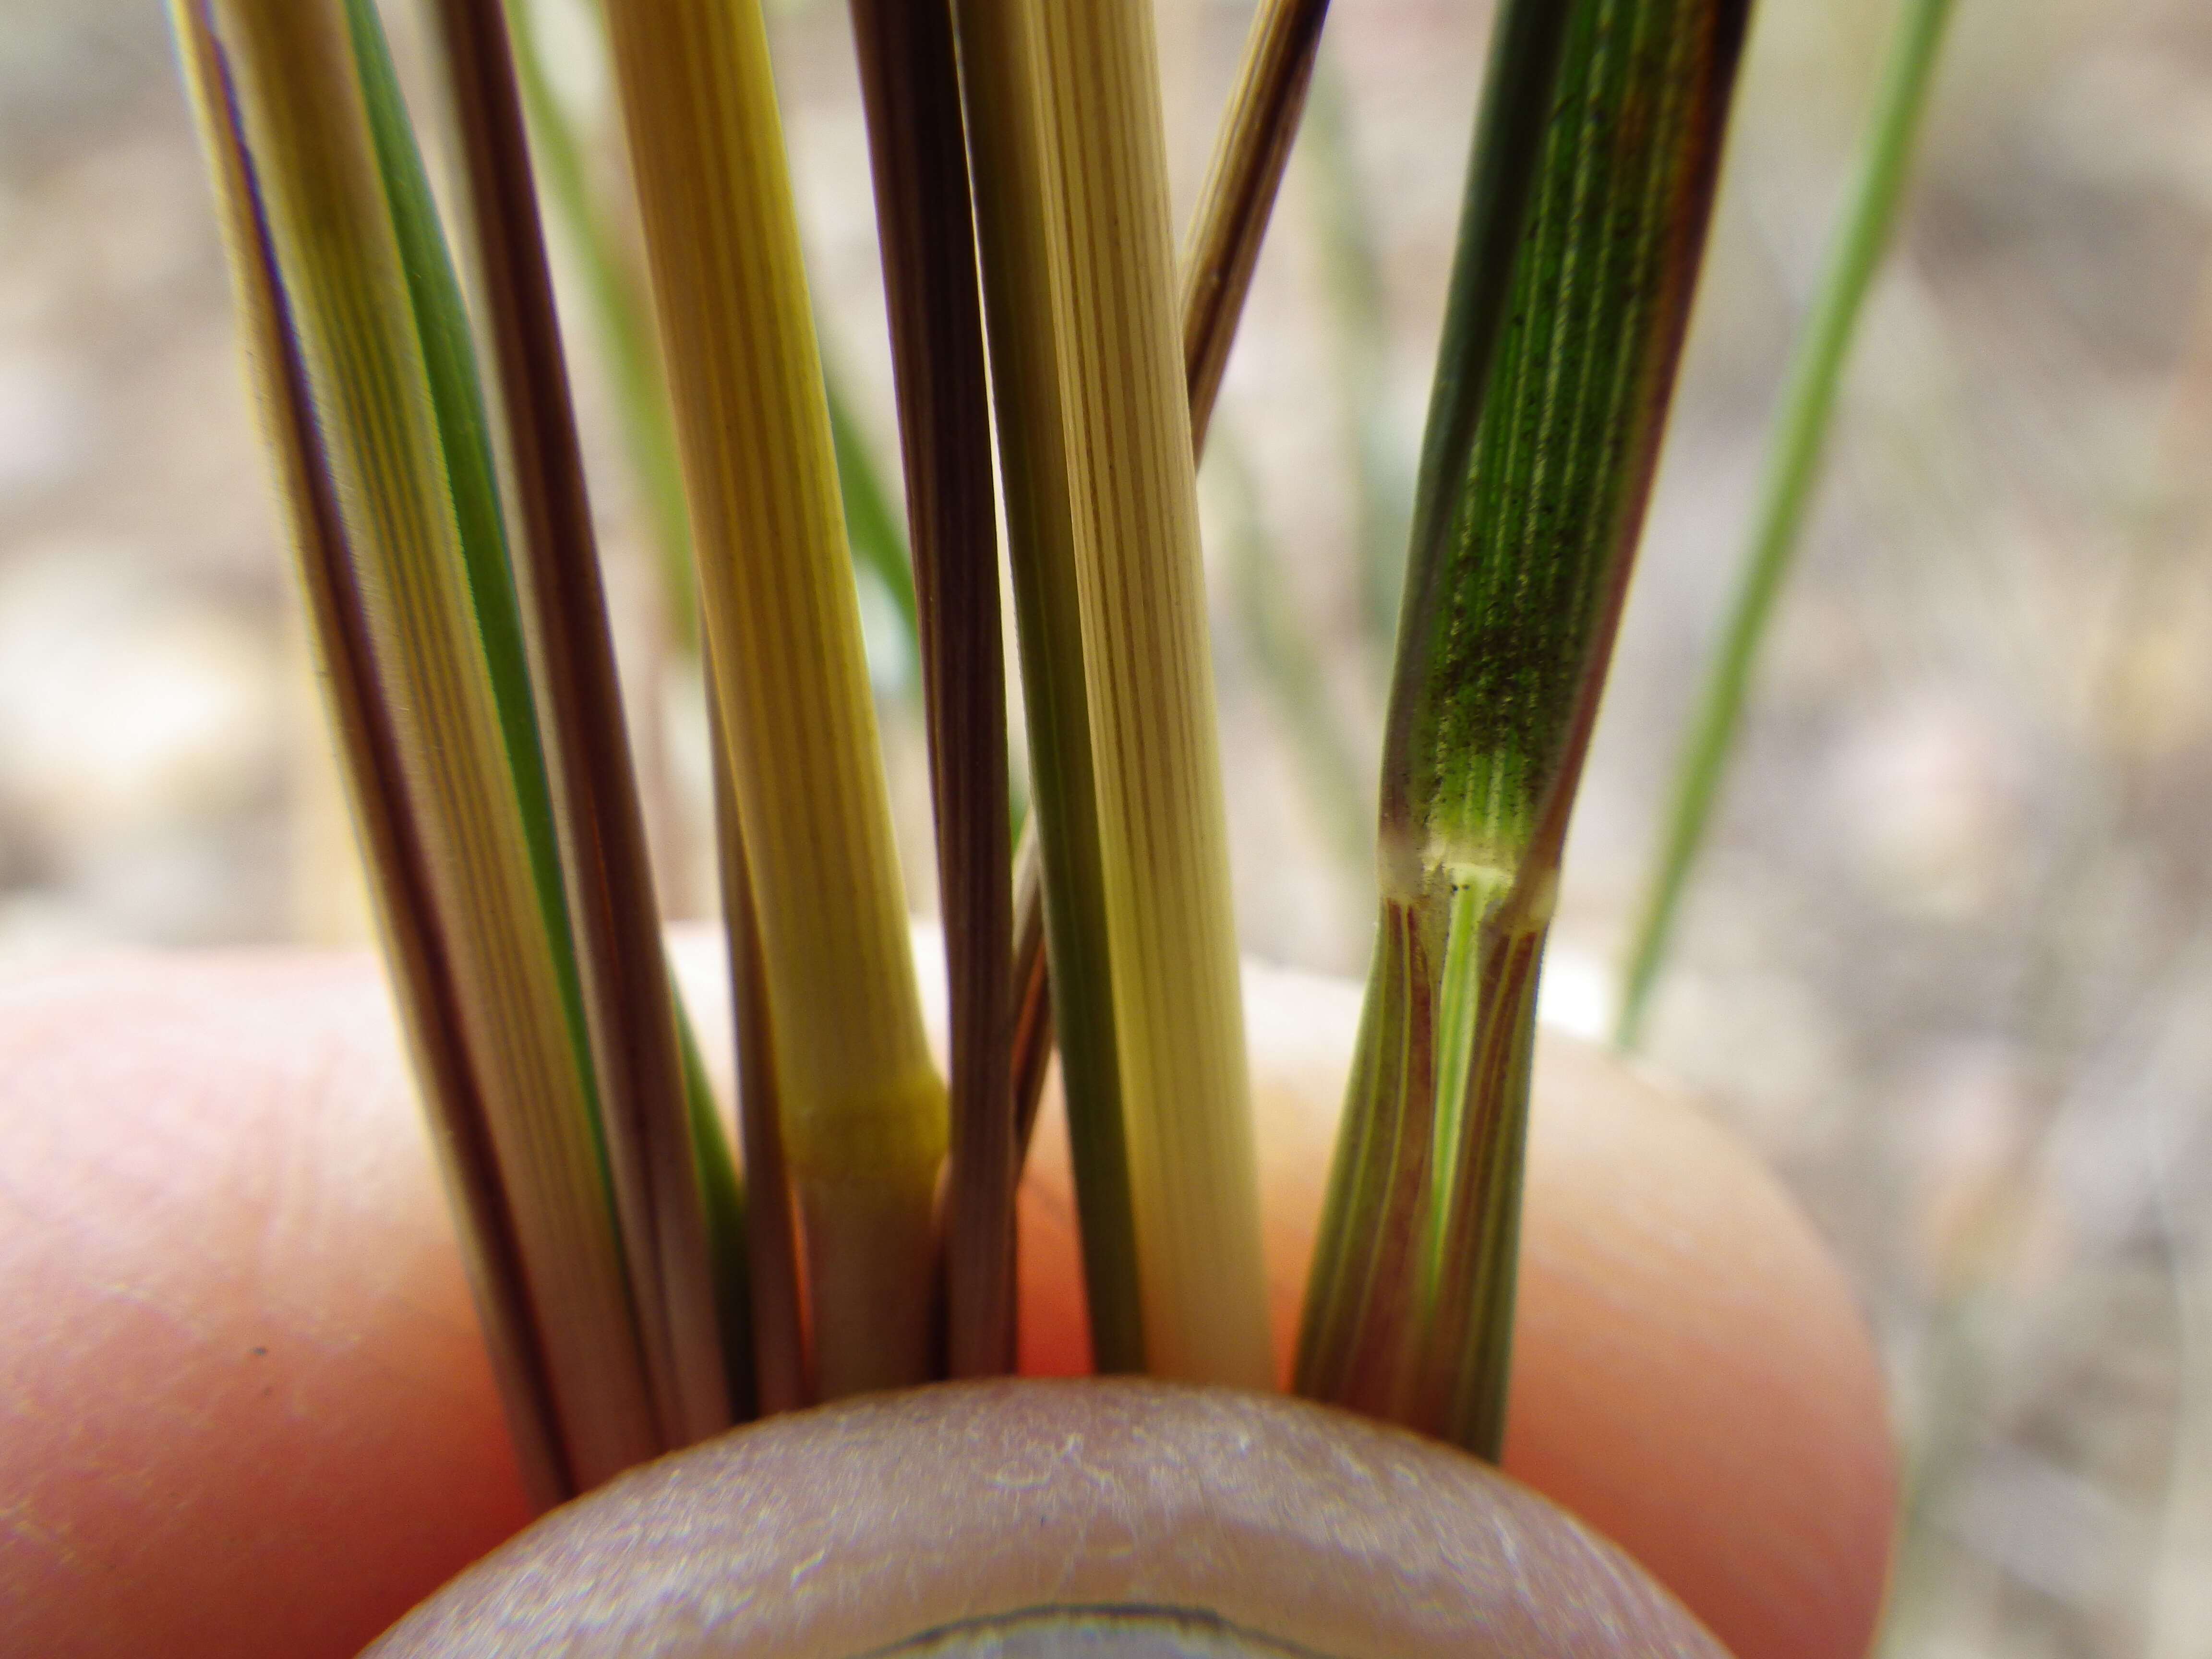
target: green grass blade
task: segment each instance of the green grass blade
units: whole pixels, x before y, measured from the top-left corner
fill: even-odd
[[[1382,776],[1383,948],[1334,1180],[1333,1224],[1364,1216],[1370,1231],[1322,1241],[1302,1348],[1301,1387],[1328,1397],[1389,1401],[1392,1415],[1494,1457],[1502,1435],[1522,1136],[1536,977],[1567,822],[1638,538],[1699,260],[1749,0],[1517,0],[1499,20],[1424,451]]]
[[[1786,373],[1734,607],[1711,663],[1677,764],[1668,815],[1631,946],[1614,1040],[1624,1049],[1638,1047],[1680,904],[1711,818],[1742,715],[1757,656],[1801,537],[1853,334],[1905,193],[1915,141],[1924,117],[1953,0],[1905,0],[1838,234]]]

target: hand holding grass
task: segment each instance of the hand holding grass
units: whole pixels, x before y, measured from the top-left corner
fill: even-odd
[[[12,1506],[0,1540],[0,1650],[85,1659],[132,1652],[347,1655],[411,1602],[529,1518],[448,1218],[370,961],[273,953],[112,962],[11,989],[0,1032],[0,1146],[13,1176],[0,1198],[1,1486]],[[1563,1501],[1636,1553],[1747,1659],[1852,1659],[1865,1650],[1883,1589],[1893,1473],[1874,1358],[1843,1280],[1771,1179],[1693,1113],[1583,1049],[1540,1049],[1508,1469]],[[1355,1008],[1346,987],[1255,972],[1249,998],[1268,1260],[1279,1352],[1311,1240]],[[1068,1193],[1048,1122],[1024,1196],[1025,1370],[1078,1370],[1083,1331]]]

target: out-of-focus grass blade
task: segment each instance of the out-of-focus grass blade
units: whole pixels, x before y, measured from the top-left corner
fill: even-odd
[[[1735,605],[1678,760],[1671,807],[1629,953],[1615,1042],[1623,1048],[1638,1047],[1683,894],[1703,842],[1741,720],[1756,657],[1800,538],[1851,338],[1896,216],[1933,80],[1953,0],[1908,0],[1896,26],[1885,75],[1839,232],[1793,354],[1781,398]]]
[[[1326,53],[1318,61],[1304,131],[1325,268],[1346,438],[1352,455],[1361,551],[1359,574],[1368,639],[1378,662],[1389,644],[1399,612],[1413,479],[1390,415],[1389,394],[1389,307],[1364,185],[1360,176],[1340,76]]]
[[[1246,648],[1279,709],[1328,844],[1346,869],[1364,870],[1370,866],[1374,845],[1370,823],[1360,805],[1365,784],[1315,640],[1284,580],[1246,454],[1229,431],[1216,439],[1210,465],[1226,511],[1221,555]]]
[[[374,672],[335,490],[313,428],[311,397],[283,303],[273,255],[256,202],[237,116],[201,0],[172,0],[172,15],[214,180],[265,434],[277,471],[324,692],[361,841],[398,1012],[462,1230],[464,1257],[526,1483],[537,1505],[547,1509],[576,1492],[481,1098],[477,1094],[426,874],[405,807],[395,736]]]
[[[915,580],[908,541],[900,526],[898,512],[876,461],[874,448],[851,409],[842,375],[825,356],[823,382],[838,480],[855,565],[872,574],[895,608],[915,659],[921,658]]]
[[[662,1449],[629,1301],[573,994],[559,968],[567,946],[557,871],[549,886],[524,792],[530,769],[513,696],[495,689],[494,653],[520,648],[506,574],[463,542],[478,512],[467,469],[487,466],[479,421],[474,448],[450,423],[466,414],[441,380],[454,343],[437,318],[418,314],[423,289],[451,276],[405,260],[394,219],[407,205],[390,194],[345,10],[333,0],[211,0],[212,18],[325,462],[342,520],[372,670],[385,689],[404,799],[448,965],[459,1028],[506,1196],[520,1273],[527,1286],[572,1480],[586,1487]]]
[[[638,275],[592,191],[575,122],[556,95],[544,72],[536,32],[536,9],[530,0],[506,0],[514,59],[543,190],[570,235],[622,414],[620,425],[657,550],[672,631],[680,647],[695,652],[697,646],[696,583],[692,568],[690,535],[668,396]]]
[[[523,121],[501,0],[439,0],[431,11],[449,77],[467,185],[466,201],[494,363],[515,507],[515,552],[539,675],[537,682],[550,754],[548,799],[561,845],[587,1035],[641,1336],[665,1442],[678,1447],[709,1437],[732,1421],[716,1290],[743,1282],[743,1258],[717,1266],[709,1252],[706,1199],[730,1200],[720,1188],[702,1189],[696,1139],[717,1133],[710,1103],[696,1110],[697,1067],[685,1068],[639,800]],[[367,0],[352,0],[356,37],[365,37],[372,113],[380,131],[397,125],[401,114]],[[401,216],[403,247],[435,231]],[[708,1158],[726,1176],[728,1157],[708,1145]],[[742,1246],[726,1224],[720,1243]],[[729,1339],[750,1338],[750,1318]]]
[[[1296,136],[1327,12],[1328,0],[1261,0],[1182,258],[1182,340],[1194,448],[1202,453],[1217,394],[1279,185]]]
[[[923,1038],[830,430],[762,19],[754,0],[613,0],[607,9],[702,580],[702,614],[768,974],[784,1147],[802,1211],[820,1389],[827,1398],[927,1377],[934,1268],[932,1207],[946,1139],[945,1097]]]
[[[1394,1417],[1494,1458],[1502,1442],[1536,972],[1557,886],[1559,856],[1642,520],[1700,256],[1749,0],[1514,0],[1498,21],[1424,453],[1383,769],[1381,930],[1354,1076],[1308,1304],[1297,1375],[1301,1390]]]

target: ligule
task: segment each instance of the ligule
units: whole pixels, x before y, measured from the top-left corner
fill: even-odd
[[[807,1251],[817,1384],[823,1397],[925,1380],[929,1371],[934,1188],[946,1138],[945,1097],[923,1040],[814,331],[809,313],[763,21],[757,5],[697,0],[617,0],[606,9],[660,326],[676,420],[700,577],[704,631],[766,968],[781,1134]]]
[[[1632,559],[1704,237],[1747,0],[1519,0],[1499,21],[1430,417],[1386,744],[1382,823],[1384,915],[1374,977],[1301,1344],[1300,1388],[1392,1415],[1494,1458],[1503,1440],[1518,1205],[1536,983],[1565,827]]]

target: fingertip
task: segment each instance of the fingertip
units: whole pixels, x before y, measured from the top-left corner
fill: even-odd
[[[11,1509],[0,1555],[0,1650],[52,1656],[210,1651],[237,1655],[349,1655],[440,1582],[529,1518],[453,1244],[370,961],[245,955],[116,959],[9,988],[0,1052],[0,1276],[9,1286],[0,1341],[0,1480]]]
[[[1620,1542],[1698,1613],[1740,1659],[1860,1659],[1871,1647],[1885,1599],[1897,1501],[1896,1462],[1879,1360],[1850,1285],[1796,1200],[1747,1150],[1671,1090],[1607,1052],[1553,1035],[1539,1048],[1540,1109],[1533,1119],[1506,1468]]]

